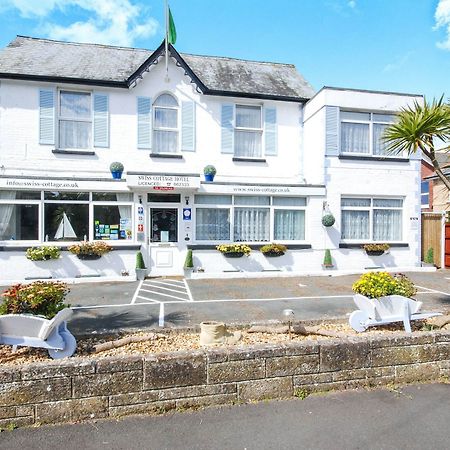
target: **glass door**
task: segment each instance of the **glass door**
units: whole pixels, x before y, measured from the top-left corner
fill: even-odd
[[[150,231],[151,229],[150,238],[150,242],[155,243],[163,243],[178,242],[178,209],[174,208],[163,208],[160,207],[156,208],[150,208]]]

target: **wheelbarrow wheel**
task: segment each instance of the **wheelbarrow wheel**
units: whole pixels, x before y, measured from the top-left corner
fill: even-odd
[[[349,323],[352,328],[356,331],[358,332],[362,332],[366,330],[368,328],[366,324],[368,317],[365,312],[361,311],[362,310],[358,310],[351,313],[349,319]]]
[[[76,349],[77,345],[75,337],[71,333],[67,331],[61,331],[60,335],[64,341],[65,345],[64,349],[60,350],[54,349],[49,349],[48,352],[50,357],[54,359],[60,359],[65,357],[69,357],[73,355]]]

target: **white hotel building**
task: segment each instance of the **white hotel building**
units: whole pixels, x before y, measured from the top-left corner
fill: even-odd
[[[128,271],[133,276],[136,251],[141,248],[151,276],[181,275],[187,248],[193,249],[195,267],[204,269],[204,276],[222,276],[227,272],[262,272],[320,273],[325,249],[330,248],[335,269],[355,271],[370,267],[412,268],[420,265],[420,157],[384,157],[380,135],[400,108],[422,98],[416,95],[325,87],[316,93],[293,65],[184,54],[169,45],[170,59],[166,77],[164,43],[155,51],[98,45],[69,43],[18,36],[0,54],[0,282],[36,277],[69,278],[91,275],[113,280]],[[75,235],[71,241],[106,239],[115,250],[96,261],[82,261],[67,251],[68,239],[58,239],[57,228],[65,212]],[[26,248],[49,244],[63,248],[61,260],[34,262],[25,259]],[[225,258],[214,246],[229,242],[246,242],[254,249],[248,258]],[[257,249],[268,241],[287,244],[288,252],[279,258],[267,258]],[[362,243],[389,242],[391,250],[382,256],[370,257],[361,249]],[[113,180],[109,168],[112,161],[121,161],[126,168],[121,180]],[[204,182],[203,168],[210,163],[218,170],[214,182]],[[328,211],[337,219],[333,227],[324,227],[320,219]]]

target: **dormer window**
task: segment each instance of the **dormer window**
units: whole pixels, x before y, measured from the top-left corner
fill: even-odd
[[[172,95],[166,93],[158,96],[153,105],[154,114],[153,127],[153,145],[155,153],[177,153],[179,149],[179,105],[177,101]]]

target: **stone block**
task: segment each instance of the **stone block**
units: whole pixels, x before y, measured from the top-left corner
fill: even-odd
[[[266,377],[275,377],[295,375],[314,373],[319,372],[319,357],[318,353],[313,355],[289,356],[270,358],[266,360]]]
[[[320,344],[317,342],[305,342],[299,341],[301,342],[295,341],[297,342],[290,342],[284,343],[285,353],[287,356],[294,355],[292,356],[301,355],[318,354],[319,352]]]
[[[93,419],[104,418],[108,416],[108,397],[92,397],[94,398],[77,399],[55,402],[38,404],[36,407],[36,421],[43,424],[56,423],[61,423],[71,421],[76,421],[88,419]]]
[[[199,397],[195,397],[180,399],[176,400],[176,407],[181,409],[182,408],[186,408],[195,409],[203,407],[223,405],[228,404],[232,404],[237,402],[237,393],[229,394],[211,395]]]
[[[193,354],[185,353],[181,356],[173,356],[153,357],[147,358],[144,362],[144,390],[182,386],[205,384],[207,379],[206,368],[206,356],[202,353],[194,352]]]
[[[71,380],[68,378],[57,378],[53,379],[46,379],[30,381],[16,382],[0,384],[0,406],[7,406],[31,404],[49,401],[54,401],[68,399],[71,397]]]
[[[49,378],[68,377],[75,375],[81,375],[94,373],[95,369],[95,362],[90,360],[80,361],[74,361],[62,362],[58,362],[58,361],[33,364],[26,366],[21,370],[21,380],[33,380]]]
[[[219,349],[208,349],[206,353],[207,360],[208,364],[211,363],[224,362],[228,360],[228,353],[226,349],[222,348],[217,348]]]
[[[372,367],[382,366],[399,365],[410,364],[433,361],[438,361],[440,358],[440,351],[437,345],[420,345],[396,347],[373,348],[372,353]]]
[[[265,344],[263,345],[257,345],[250,348],[234,348],[231,350],[229,350],[228,361],[234,361],[265,358],[285,355],[285,349],[283,345],[277,344]]]
[[[222,395],[235,394],[237,391],[237,384],[218,384],[216,385],[211,385],[189,386],[177,388],[166,389],[158,391],[159,396],[159,400],[167,400],[185,398],[209,396],[218,395]]]
[[[159,391],[155,390],[156,391],[146,391],[134,393],[113,395],[109,399],[111,407],[122,406],[144,403],[151,403],[159,400]]]
[[[450,358],[450,342],[441,342],[436,344],[438,349],[439,349],[439,358],[442,360],[449,360]]]
[[[293,388],[292,377],[284,377],[282,378],[275,378],[242,382],[238,384],[238,399],[242,401],[250,401],[270,399],[281,398],[287,398],[293,396]]]
[[[16,416],[16,407],[6,406],[2,407],[0,407],[0,419],[2,419],[11,418]]]
[[[75,398],[92,397],[132,392],[137,392],[142,390],[143,375],[141,371],[132,371],[128,372],[119,372],[81,376],[73,377],[73,397]]]
[[[439,331],[435,333],[435,342],[450,342],[450,331]]]
[[[232,361],[223,363],[211,364],[208,367],[208,384],[225,383],[264,378],[265,376],[265,359],[251,359],[249,360],[244,360]]]
[[[165,401],[163,402],[145,403],[130,405],[114,407],[109,407],[109,416],[116,418],[125,416],[129,415],[142,414],[162,414],[176,408],[176,401]]]
[[[297,387],[305,385],[312,385],[331,382],[333,378],[331,371],[330,373],[321,373],[304,375],[294,376],[293,381],[294,387]]]
[[[0,419],[0,429],[5,428],[9,426],[18,427],[29,426],[33,424],[34,422],[34,417],[30,416],[31,417],[19,417],[3,419]]]
[[[0,369],[0,383],[7,383],[20,380],[20,373],[18,379],[14,379],[14,373],[17,372],[17,369],[9,368],[2,369],[4,368]]]
[[[375,336],[371,338],[371,347],[373,348],[392,347],[427,344],[433,343],[435,340],[435,332],[426,332],[414,333],[410,334],[405,332],[398,332],[387,335],[389,336],[383,335]]]
[[[143,358],[139,356],[124,356],[122,357],[115,357],[109,358],[99,359],[96,364],[96,373],[108,373],[130,371],[142,371],[143,365]]]
[[[440,369],[437,363],[423,363],[421,364],[416,364],[401,366],[396,367],[396,381],[401,383],[405,382],[406,383],[419,381],[436,380],[440,377]]]
[[[333,381],[341,381],[352,380],[365,379],[377,377],[382,376],[382,368],[362,368],[364,369],[359,369],[343,370],[332,373],[332,377]]]
[[[34,406],[17,406],[16,409],[16,416],[33,416],[34,414]]]
[[[322,343],[320,354],[320,372],[334,371],[367,367],[370,367],[370,344],[368,341],[364,342],[340,341],[342,342]]]

